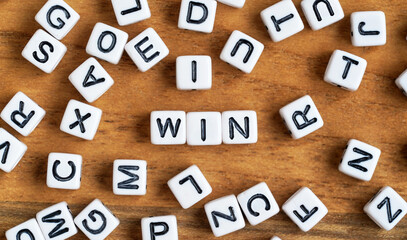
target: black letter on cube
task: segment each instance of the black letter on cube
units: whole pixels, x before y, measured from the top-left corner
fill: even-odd
[[[229,207],[230,215],[227,215],[223,213],[216,211],[212,211],[211,216],[212,214],[213,221],[215,225],[216,229],[217,228],[219,227],[219,223],[217,217],[219,217],[233,222],[237,221],[237,219],[234,213],[233,207]]]
[[[394,215],[392,215],[391,208],[390,200],[389,197],[385,197],[383,201],[376,207],[379,209],[381,209],[385,204],[386,206],[388,219],[389,223],[392,223],[402,212],[401,208],[400,210],[399,208]]]
[[[310,212],[304,205],[301,205],[300,207],[304,212],[306,214],[303,218],[295,209],[293,212],[297,217],[298,219],[299,217],[300,221],[304,223],[305,222],[314,214],[318,211],[318,207],[314,207]]]
[[[249,48],[247,53],[244,59],[243,58],[243,63],[247,63],[254,49],[254,48],[253,44],[249,41],[245,39],[240,39],[236,44],[233,49],[231,53],[232,58],[235,55],[242,44],[246,44],[248,47]]]
[[[370,160],[373,158],[372,154],[369,153],[362,150],[358,148],[353,148],[353,151],[362,155],[366,157],[359,158],[348,162],[348,165],[359,170],[363,172],[367,172],[369,170],[364,167],[358,164],[363,162],[366,161]]]
[[[7,159],[8,153],[10,146],[10,142],[7,141],[5,142],[0,145],[0,149],[1,151],[4,147],[4,151],[1,159],[1,163],[4,164],[5,164]]]
[[[178,182],[180,183],[178,184],[183,185],[185,182],[190,181],[191,183],[199,194],[202,194],[203,191],[202,190],[199,186],[195,180],[192,175],[189,175]]]
[[[170,131],[173,137],[175,138],[177,135],[181,121],[180,119],[177,119],[175,126],[174,128],[174,126],[171,119],[169,118],[167,118],[167,119],[164,126],[163,126],[160,118],[156,119],[160,134],[160,135],[163,139],[164,138],[168,128],[169,126],[170,130]]]
[[[101,78],[97,79],[93,74],[95,67],[94,65],[91,65],[83,82],[83,87],[89,87],[95,85],[99,83],[105,82],[105,78]]]
[[[230,119],[229,117],[229,135],[230,139],[234,140],[234,127],[245,139],[249,138],[249,118],[247,117],[244,118],[244,124],[245,130],[242,129],[242,128],[232,116]]]
[[[35,240],[35,238],[32,232],[28,229],[23,229],[19,231],[18,231],[16,235],[16,240],[21,240],[21,236],[24,234],[28,235],[29,239],[31,240]]]
[[[150,232],[151,240],[155,240],[156,238],[156,236],[160,236],[164,235],[169,232],[169,227],[167,223],[163,222],[153,222],[151,223],[150,224]],[[163,228],[163,230],[159,232],[156,232],[155,229],[156,226],[162,226]]]
[[[194,24],[199,24],[204,23],[208,16],[208,9],[205,4],[198,2],[190,1],[189,4],[188,8],[187,17],[186,21],[189,23]],[[193,7],[199,7],[203,10],[203,14],[201,18],[199,19],[191,19],[192,15]]]
[[[58,17],[57,19],[58,25],[54,24],[51,19],[51,14],[56,10],[60,10],[64,12],[66,18],[69,19],[71,16],[69,12],[63,7],[59,5],[54,5],[56,6],[52,6],[48,11],[46,16],[48,24],[52,27],[56,29],[61,29],[65,26],[65,22],[60,18]]]
[[[17,110],[13,111],[11,115],[11,119],[18,127],[23,128],[26,126],[26,125],[34,115],[35,113],[35,111],[31,111],[28,115],[28,116],[23,113],[24,106],[24,102],[22,101],[20,101],[19,106],[19,110]],[[20,122],[16,119],[16,115],[21,116],[24,120],[21,122]]]
[[[75,164],[71,161],[68,161],[68,164],[71,168],[71,173],[67,177],[63,177],[58,174],[57,169],[57,168],[61,162],[59,161],[61,160],[57,160],[53,163],[52,172],[52,173],[55,179],[61,182],[65,182],[69,181],[74,178],[74,177],[76,173],[76,168]]]
[[[277,32],[280,32],[281,31],[280,24],[284,23],[284,22],[289,20],[293,18],[294,16],[294,14],[290,14],[278,20],[276,20],[275,16],[271,16],[271,19],[273,22]]]
[[[317,122],[317,118],[314,118],[310,120],[306,116],[310,108],[310,105],[306,105],[304,112],[299,111],[295,111],[292,117],[293,121],[297,128],[298,129],[300,130],[305,128],[312,124],[316,123]],[[299,124],[299,122],[297,120],[297,116],[301,116],[304,122],[305,123]]]
[[[141,10],[141,7],[140,0],[135,0],[135,1],[137,5],[136,7],[132,8],[122,11],[121,10],[121,15],[125,15],[128,14]]]
[[[248,210],[251,215],[256,216],[256,217],[260,215],[260,214],[252,209],[252,204],[255,199],[262,199],[265,203],[265,209],[266,211],[270,210],[271,206],[269,201],[267,197],[265,195],[261,194],[255,194],[248,200],[247,205]]]
[[[345,56],[343,56],[343,60],[347,61],[347,64],[346,64],[344,72],[342,76],[343,79],[346,79],[349,72],[350,68],[352,64],[358,65],[360,63],[357,61],[352,59]]]
[[[373,35],[379,35],[380,33],[380,31],[367,31],[363,30],[363,27],[367,24],[364,22],[360,22],[358,26],[358,30],[360,34],[360,35],[364,36]]]
[[[129,179],[118,183],[118,188],[123,189],[137,189],[140,187],[136,184],[132,185],[131,183],[132,183],[139,180],[139,176],[129,171],[131,170],[135,171],[139,170],[139,167],[137,166],[132,166],[124,165],[118,167],[118,171],[119,171],[125,174],[131,178]]]
[[[134,47],[136,50],[140,55],[146,63],[147,63],[151,61],[155,58],[159,56],[161,52],[157,51],[149,57],[145,56],[147,55],[145,54],[153,48],[153,45],[151,44],[146,48],[143,50],[139,47],[149,40],[149,39],[148,35],[141,40],[141,41],[137,43]]]
[[[313,9],[318,21],[322,21],[322,18],[319,12],[318,8],[318,4],[322,2],[323,4],[324,2],[328,10],[330,15],[333,16],[334,16],[334,12],[331,5],[328,0],[316,0],[313,5]]]
[[[83,227],[89,232],[94,235],[99,234],[105,229],[107,225],[107,221],[105,215],[99,211],[97,210],[92,210],[88,215],[89,218],[94,222],[98,221],[97,220],[95,216],[96,215],[98,215],[101,219],[103,222],[101,226],[97,229],[93,229],[88,226],[87,221],[85,218],[82,222]]]
[[[88,113],[82,117],[80,114],[80,113],[79,109],[76,109],[74,110],[77,118],[77,121],[69,125],[69,128],[72,129],[79,125],[81,133],[85,133],[86,131],[85,127],[84,126],[83,122],[90,117],[92,116],[90,115],[92,114]]]
[[[65,223],[65,220],[62,218],[53,218],[59,215],[61,215],[61,210],[57,210],[57,211],[51,213],[45,216],[40,220],[45,223],[55,223],[57,224],[53,229],[52,231],[48,233],[49,238],[53,238],[63,234],[69,231],[69,228],[65,228],[61,229]]]
[[[109,31],[104,31],[99,37],[97,44],[99,50],[104,53],[108,53],[113,50],[115,46],[117,41],[117,37],[116,36],[113,32]],[[112,40],[112,41],[109,47],[107,48],[103,48],[102,43],[104,39],[107,35],[111,36]]]
[[[44,47],[44,46],[48,46],[51,53],[54,52],[54,48],[52,44],[50,42],[46,41],[42,41],[39,45],[40,52],[45,56],[42,59],[38,57],[38,55],[37,51],[35,51],[33,52],[33,56],[35,60],[41,63],[46,63],[48,61],[49,57],[49,56]]]

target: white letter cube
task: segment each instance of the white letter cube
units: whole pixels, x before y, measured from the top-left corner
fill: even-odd
[[[211,33],[213,30],[215,19],[217,4],[216,0],[182,0],[181,5],[178,22],[178,28],[207,33]]]
[[[113,79],[111,77],[105,70],[99,62],[94,58],[90,57],[77,68],[69,75],[69,80],[84,98],[89,102],[93,102],[103,95],[114,83]]]
[[[364,207],[364,212],[379,226],[384,229],[388,231],[394,228],[402,218],[406,215],[407,211],[407,203],[395,190],[388,186],[381,189]]]
[[[207,196],[212,192],[212,188],[200,170],[196,165],[192,165],[192,166],[188,168],[169,180],[167,184],[174,195],[180,204],[185,210],[189,208]]]
[[[112,0],[112,3],[118,24],[121,26],[132,24],[147,19],[151,17],[151,15],[147,0]]]
[[[265,182],[262,182],[252,187],[241,193],[237,197],[238,201],[247,219],[251,225],[256,225],[270,218],[278,213],[280,209],[270,190]]]
[[[250,73],[253,69],[261,55],[265,46],[262,43],[247,35],[239,31],[235,30],[232,33],[222,51],[220,57],[220,59],[228,63],[246,73]]]
[[[308,187],[303,187],[295,193],[283,204],[282,209],[290,218],[302,231],[307,232],[312,228],[328,213],[328,209],[326,207],[312,191]]]
[[[153,28],[148,28],[141,33],[126,44],[125,48],[127,53],[141,72],[145,72],[155,65],[163,59],[169,54],[169,50],[163,41],[157,33]]]
[[[5,107],[0,114],[2,119],[14,129],[22,135],[27,136],[33,131],[45,116],[45,110],[43,109],[37,104],[22,92],[17,92]]]
[[[157,145],[167,145],[186,144],[186,113],[183,111],[152,111],[150,117],[150,127],[151,143]]]
[[[218,145],[222,143],[222,127],[221,112],[188,112],[187,115],[187,141],[188,145]]]
[[[366,181],[370,181],[372,177],[379,159],[381,153],[380,149],[377,148],[357,140],[351,139],[348,143],[340,164],[338,170],[352,177],[362,180]]]
[[[177,57],[176,62],[176,81],[177,89],[182,90],[201,90],[210,89],[212,85],[212,62],[210,56],[200,56],[196,55],[194,56],[181,56]]]
[[[45,240],[42,233],[37,221],[33,218],[12,228],[6,231],[5,235],[7,240],[22,240],[26,239],[35,240]]]
[[[291,0],[283,0],[265,9],[260,13],[262,20],[266,27],[271,38],[274,42],[278,42],[291,36],[303,30],[304,29],[304,25],[298,12],[294,4]]]
[[[245,144],[256,143],[258,138],[257,121],[257,115],[255,111],[251,111],[226,111],[222,113],[222,138],[224,144]]]
[[[281,240],[279,237],[275,236],[270,239],[271,240]]]
[[[34,65],[46,73],[51,73],[56,67],[62,59],[65,54],[67,50],[66,46],[53,37],[42,29],[38,29],[34,34],[25,47],[22,52],[22,56]]]
[[[407,68],[396,80],[395,82],[397,86],[403,93],[403,94],[407,96]]]
[[[384,12],[380,11],[363,11],[361,12],[355,12],[351,14],[351,35],[352,45],[355,46],[365,47],[366,46],[378,46],[386,44],[386,20]]]
[[[122,55],[128,38],[128,34],[123,31],[105,24],[98,22],[94,27],[86,47],[86,52],[91,55],[99,58],[109,62],[113,64],[118,64],[120,60]]]
[[[113,190],[114,194],[119,195],[145,195],[147,186],[147,162],[143,160],[126,160],[118,159],[114,161],[113,172]]]
[[[344,18],[344,13],[339,1],[340,0],[302,0],[301,5],[302,9],[307,20],[312,30],[316,31],[321,29],[334,23]]]
[[[217,0],[217,1],[229,6],[237,8],[242,8],[244,6],[245,2],[245,0]]]
[[[87,206],[75,217],[74,221],[77,227],[91,240],[100,240],[104,239],[119,225],[120,221],[99,199],[96,199]]]
[[[6,172],[11,172],[19,162],[25,153],[27,149],[27,146],[12,135],[2,128],[0,128],[0,169],[1,169]]]
[[[102,110],[87,104],[74,100],[70,100],[65,111],[62,121],[61,120],[60,130],[69,134],[88,140],[92,140],[94,137],[98,128],[101,118]]]
[[[167,215],[169,216],[146,217],[141,219],[142,240],[178,240],[178,236],[177,223],[176,217],[173,215]]]
[[[47,186],[51,188],[66,189],[76,190],[80,188],[81,179],[82,161],[82,156],[76,154],[58,153],[54,152],[49,154],[48,158],[47,179]]]
[[[62,0],[48,0],[45,4],[40,10],[35,17],[35,20],[47,31],[51,34],[57,39],[60,40],[66,36],[72,28],[73,28],[80,18],[79,14],[70,7],[67,3]]]

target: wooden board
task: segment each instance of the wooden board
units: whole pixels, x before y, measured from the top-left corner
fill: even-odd
[[[34,216],[39,211],[57,202],[67,201],[75,216],[94,198],[100,198],[122,221],[108,239],[141,239],[140,221],[141,217],[176,214],[180,239],[214,239],[202,206],[210,200],[230,194],[237,194],[261,181],[267,182],[280,206],[300,187],[309,186],[329,209],[329,214],[311,231],[304,233],[282,212],[258,226],[249,226],[221,239],[268,239],[275,234],[284,239],[407,239],[407,220],[403,220],[390,232],[383,231],[362,211],[363,206],[382,186],[390,185],[407,200],[407,123],[407,100],[393,82],[407,66],[406,52],[407,48],[407,6],[404,0],[388,0],[340,1],[346,15],[343,20],[322,30],[314,32],[309,28],[300,10],[305,27],[304,31],[279,43],[272,43],[260,18],[259,12],[277,1],[248,0],[242,10],[219,4],[213,33],[207,34],[177,29],[180,0],[149,1],[152,17],[145,21],[120,28],[128,33],[131,39],[148,27],[154,27],[170,49],[170,55],[153,68],[144,73],[139,72],[129,57],[125,53],[117,66],[100,61],[116,82],[114,86],[93,105],[103,110],[102,120],[94,141],[86,141],[60,132],[59,127],[67,102],[71,99],[85,101],[68,80],[68,75],[89,56],[84,51],[95,22],[102,22],[118,28],[110,0],[91,1],[75,0],[66,1],[81,15],[80,21],[62,41],[68,48],[68,52],[52,75],[44,73],[22,58],[21,51],[34,32],[41,27],[33,19],[45,1],[22,1],[2,0],[0,6],[0,110],[17,91],[22,91],[47,111],[45,118],[30,136],[22,137],[1,120],[0,125],[28,145],[28,151],[17,167],[10,173],[0,173],[0,233]],[[236,146],[226,145],[204,147],[178,146],[155,146],[150,143],[149,128],[149,113],[154,110],[217,111],[254,109],[258,115],[259,140],[257,144]],[[278,113],[279,108],[306,94],[311,95],[326,123],[323,128],[300,140],[291,139]],[[336,49],[348,51],[366,59],[368,64],[366,73],[358,92],[347,92],[324,82],[323,77],[330,55]],[[361,140],[382,149],[382,154],[372,180],[368,182],[359,181],[340,173],[337,169],[344,148],[351,137]],[[178,91],[175,86],[175,60],[178,55],[209,54],[213,62],[213,88],[208,91]],[[84,161],[81,189],[76,191],[50,189],[45,185],[47,157],[50,152],[65,152],[82,154]],[[192,164],[199,166],[213,187],[213,193],[190,209],[183,211],[165,183],[169,179]],[[386,13],[388,42],[385,46],[360,48],[352,47],[350,39],[350,13],[364,10],[381,10]],[[265,49],[253,72],[247,75],[219,59],[220,52],[232,31],[238,29],[264,43]],[[112,162],[121,158],[148,160],[148,188],[146,197],[115,196],[112,191]],[[81,232],[71,239],[86,239]],[[300,9],[300,0],[295,0],[296,7]]]

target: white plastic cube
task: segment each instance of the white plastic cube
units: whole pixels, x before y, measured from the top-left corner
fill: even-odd
[[[210,56],[198,55],[191,55],[189,56],[181,56],[177,57],[176,62],[176,81],[177,89],[182,90],[203,90],[210,89],[212,85],[212,62]]]
[[[0,114],[2,119],[14,129],[22,135],[27,136],[34,130],[45,116],[45,110],[43,109],[37,104],[22,92],[17,92],[5,107]]]
[[[282,239],[276,236],[273,237],[269,240],[280,240]]]
[[[0,128],[0,169],[1,169],[6,172],[11,172],[19,162],[25,153],[27,149],[27,146],[12,135],[2,128]]]
[[[245,2],[245,0],[217,0],[217,1],[229,6],[237,8],[242,8],[244,6]]]
[[[261,55],[265,46],[262,43],[247,35],[239,31],[235,30],[232,33],[222,51],[220,57],[220,59],[228,63],[246,73],[250,73],[253,69]]]
[[[114,83],[113,79],[111,77],[102,66],[94,57],[90,57],[77,68],[69,75],[69,79],[72,84],[79,92],[88,102],[93,102],[103,95]]]
[[[318,111],[313,101],[309,95],[306,95],[285,106],[281,108],[279,112],[292,136],[295,140],[303,137],[317,130],[322,127],[324,123],[321,116]]]
[[[365,181],[370,181],[372,177],[378,162],[381,153],[380,149],[377,148],[363,142],[354,139],[350,139],[348,143],[345,151],[339,166],[339,171],[344,173],[355,178]]]
[[[60,40],[66,36],[72,28],[73,28],[80,18],[79,14],[66,3],[62,0],[48,0],[45,4],[40,10],[35,17],[35,20],[47,31],[57,39]]]
[[[364,207],[364,212],[379,226],[384,229],[388,231],[394,228],[407,213],[407,203],[395,190],[388,186],[381,189]]]
[[[218,145],[222,143],[222,127],[221,112],[188,112],[187,115],[187,145]]]
[[[56,67],[62,59],[65,54],[67,50],[66,46],[53,37],[42,29],[38,29],[34,34],[25,47],[22,52],[22,56],[34,65],[43,71],[47,73],[51,73]]]
[[[351,35],[352,45],[355,46],[365,47],[366,46],[378,46],[386,44],[386,22],[385,13],[381,11],[363,11],[361,12],[355,12],[351,14]]]
[[[33,218],[12,228],[6,231],[5,235],[7,240],[22,240],[26,239],[35,240],[45,240],[42,233],[37,221]]]
[[[301,5],[302,9],[307,20],[312,30],[316,31],[321,29],[334,23],[339,21],[344,18],[344,13],[339,1],[340,0],[302,0]]]
[[[66,189],[76,190],[80,188],[81,179],[82,163],[82,156],[76,154],[58,153],[54,152],[49,154],[48,158],[47,179],[47,186],[51,188]]]
[[[192,166],[188,168],[169,180],[167,183],[170,189],[180,204],[184,209],[187,209],[203,199],[211,193],[212,189],[210,185],[200,170],[196,165],[192,165]]]
[[[132,24],[147,19],[151,17],[151,15],[147,0],[112,0],[112,3],[118,24],[121,26]]]
[[[243,212],[247,219],[251,225],[256,225],[270,218],[278,213],[280,209],[270,190],[265,182],[262,182],[252,187],[241,193],[237,197],[238,201]]]
[[[332,55],[329,62],[325,73],[324,80],[332,85],[337,86],[350,91],[356,91],[359,87],[364,75],[367,65],[367,61],[364,59],[357,56],[344,51],[339,50],[335,50]]]
[[[113,172],[113,190],[114,194],[119,195],[145,195],[147,186],[147,162],[143,160],[127,160],[119,159],[114,161]]]
[[[128,39],[128,34],[123,31],[105,24],[98,22],[94,27],[86,47],[86,52],[91,55],[109,62],[113,64],[118,64],[120,60],[124,50],[124,48]]]
[[[36,219],[46,240],[63,240],[69,238],[77,233],[77,229],[75,226],[72,215],[66,202],[60,202],[41,211],[36,214]]]
[[[127,53],[141,72],[145,72],[151,68],[163,59],[169,54],[169,50],[163,41],[157,33],[153,28],[148,28],[141,33],[126,44],[125,48]]]
[[[399,89],[403,92],[403,94],[407,96],[407,69],[396,79],[395,83]]]
[[[150,117],[150,127],[151,143],[158,145],[167,145],[186,144],[186,113],[183,111],[152,111]]]
[[[307,232],[312,228],[328,213],[328,209],[326,207],[314,193],[307,187],[303,187],[295,193],[283,204],[282,209],[288,216],[302,231]]]
[[[92,106],[75,100],[70,100],[65,111],[62,121],[61,120],[60,130],[69,134],[88,140],[92,140],[96,133],[101,119],[102,111],[98,108]]]
[[[260,13],[262,20],[266,27],[271,38],[274,42],[278,42],[287,38],[303,30],[304,29],[304,25],[298,12],[294,4],[291,0],[283,0],[267,8]]]
[[[255,111],[245,110],[241,111],[226,111],[222,113],[222,137],[223,143],[228,144],[247,144],[256,143],[258,138],[257,121],[257,115]]]
[[[169,215],[167,216],[162,216],[150,217],[142,218],[141,220],[142,240],[178,240],[178,236],[177,223],[176,217],[173,215]]]
[[[119,225],[120,221],[99,199],[96,199],[88,205],[75,217],[74,221],[77,227],[91,240],[100,240],[104,239]]]
[[[213,30],[215,19],[217,4],[216,0],[182,0],[181,5],[178,22],[178,28],[190,30],[207,33],[211,33]]]
[[[213,233],[215,237],[219,237],[236,231],[245,228],[245,222],[236,197],[235,195],[229,195],[211,201],[205,204],[204,208],[210,225]]]

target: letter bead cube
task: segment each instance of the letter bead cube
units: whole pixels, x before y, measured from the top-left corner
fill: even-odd
[[[328,213],[328,209],[326,207],[312,191],[308,187],[303,187],[295,193],[283,204],[282,209],[288,216],[302,231],[307,232],[312,228]]]
[[[157,145],[167,145],[186,144],[186,113],[183,111],[152,111],[150,117],[150,127],[151,143]]]
[[[280,209],[270,190],[265,182],[262,182],[248,189],[237,196],[237,198],[243,212],[251,225],[256,225],[270,218],[278,213]]]
[[[38,29],[34,34],[25,47],[22,52],[22,56],[34,65],[46,73],[51,73],[56,67],[62,59],[65,54],[67,50],[66,46],[53,37],[42,29]]]
[[[95,199],[86,207],[75,217],[74,221],[77,227],[91,240],[99,240],[104,239],[119,225],[120,221],[99,199]]]
[[[24,136],[28,136],[38,125],[41,121],[45,115],[45,110],[43,109],[37,104],[22,92],[17,92],[5,107],[2,111],[0,115],[3,120],[19,133]]]
[[[372,177],[379,159],[381,153],[380,149],[377,148],[357,140],[351,139],[348,143],[345,151],[339,166],[339,171],[340,171],[352,177],[365,181],[370,181]]]
[[[243,8],[244,4],[245,4],[245,0],[217,0],[217,1],[229,6],[237,8]]]
[[[60,130],[67,133],[72,135],[78,137],[88,140],[92,140],[94,137],[98,128],[101,118],[102,110],[87,104],[74,100],[70,100],[65,111],[62,121],[61,120]]]
[[[275,236],[270,239],[271,240],[281,240],[279,237]]]
[[[386,41],[386,22],[385,13],[381,11],[363,11],[361,12],[355,12],[351,14],[351,35],[352,45],[360,47],[385,45]]]
[[[76,190],[80,188],[81,178],[82,160],[82,156],[76,154],[58,153],[54,152],[49,154],[48,158],[47,179],[47,186],[51,188],[66,189]]]
[[[45,4],[40,10],[35,17],[35,20],[47,31],[51,34],[57,39],[60,40],[66,36],[72,28],[73,28],[80,18],[79,14],[70,7],[67,3],[62,0],[48,0]]]
[[[147,186],[147,162],[143,160],[125,160],[119,159],[114,161],[113,172],[113,190],[114,194],[119,195],[145,195]]]
[[[215,237],[219,237],[233,232],[245,228],[245,221],[236,197],[235,195],[229,195],[211,201],[205,204],[204,208],[210,225],[213,233]]]
[[[105,24],[98,22],[94,27],[86,47],[86,51],[88,54],[109,62],[113,64],[118,64],[122,56],[126,43],[128,39],[128,34],[123,31]]]
[[[151,15],[147,0],[112,0],[112,3],[118,24],[121,26],[132,24],[147,19],[151,17]]]
[[[141,72],[145,72],[155,65],[163,59],[169,54],[169,50],[163,41],[157,33],[153,28],[148,28],[141,33],[126,44],[125,48],[127,53]]]
[[[77,228],[76,228],[69,208],[66,202],[63,202],[56,204],[45,209],[41,211],[36,214],[36,219],[40,227],[44,237],[47,240],[63,240],[69,238],[77,233]]]
[[[294,4],[291,0],[283,0],[267,8],[260,13],[262,20],[266,27],[271,38],[274,42],[278,42],[287,38],[303,30],[304,29],[304,25],[298,12]]]
[[[324,80],[332,85],[337,86],[350,91],[356,91],[359,87],[364,75],[367,65],[367,61],[364,59],[352,54],[339,50],[335,50],[332,55],[329,62],[325,73]]]
[[[11,172],[19,162],[25,153],[27,149],[27,146],[12,135],[2,128],[0,128],[0,169],[1,169],[6,172]]]
[[[189,208],[207,196],[212,192],[212,188],[200,170],[196,165],[192,165],[192,166],[183,171],[168,181],[168,185],[170,189],[180,204],[185,210]]]
[[[279,112],[291,134],[294,139],[298,139],[303,137],[317,130],[322,127],[324,123],[321,116],[318,111],[313,101],[309,95],[306,95],[285,106],[281,108]]]
[[[181,56],[177,57],[176,62],[176,85],[179,90],[201,90],[210,89],[212,85],[212,62],[210,56],[200,56],[197,55],[193,56]]]
[[[334,23],[344,18],[344,13],[339,1],[340,0],[302,0],[301,5],[302,9],[307,20],[312,30],[316,31],[321,29]]]
[[[69,75],[69,80],[84,98],[89,102],[94,102],[106,92],[114,83],[113,79],[111,77],[105,70],[102,66],[95,58],[91,57],[84,62]]]
[[[364,212],[379,226],[384,229],[388,231],[394,228],[407,213],[407,203],[395,190],[388,186],[381,189],[364,207]]]
[[[403,92],[403,94],[407,96],[407,69],[396,79],[395,83],[399,89]]]
[[[258,138],[257,121],[257,115],[255,111],[226,111],[222,113],[222,136],[224,144],[247,144],[256,143]]]
[[[33,217],[32,219],[31,219],[12,228],[6,231],[5,235],[7,240],[25,240],[23,239],[32,240],[45,240],[45,239],[37,222]]]
[[[232,33],[222,51],[220,57],[220,59],[228,63],[246,73],[250,73],[253,69],[261,55],[265,46],[262,43],[247,35],[239,31],[235,30]]]
[[[217,1],[213,0],[182,0],[181,5],[178,22],[178,28],[207,33],[211,33],[213,30],[215,19],[217,5]]]
[[[178,240],[178,236],[177,223],[176,216],[172,215],[167,216],[147,217],[141,219],[142,240]]]
[[[222,126],[221,113],[217,112],[188,112],[187,115],[187,144],[196,146],[197,145],[218,145],[222,143]]]

